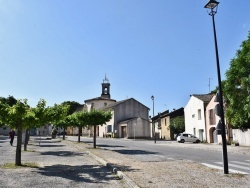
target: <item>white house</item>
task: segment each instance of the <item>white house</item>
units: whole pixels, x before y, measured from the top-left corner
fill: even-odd
[[[200,140],[207,140],[206,127],[206,122],[205,111],[208,104],[211,100],[213,96],[213,94],[200,94],[202,95],[192,94],[194,95],[190,95],[190,98],[187,104],[184,109],[185,123],[185,132],[193,134],[198,137],[199,137]]]

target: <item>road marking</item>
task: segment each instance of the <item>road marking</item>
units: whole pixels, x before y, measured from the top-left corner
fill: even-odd
[[[229,166],[238,168],[246,170],[250,170],[249,167],[240,166],[240,165],[229,164]],[[222,162],[216,162],[214,163],[222,165],[224,163]]]
[[[223,170],[223,167],[210,164],[206,163],[200,163],[208,167],[216,169]],[[230,169],[229,170],[230,173],[243,174],[250,174],[242,171],[241,171]]]
[[[237,161],[229,161],[231,162],[243,165],[250,166],[250,163],[241,162]],[[250,161],[249,160],[249,162],[250,162]]]

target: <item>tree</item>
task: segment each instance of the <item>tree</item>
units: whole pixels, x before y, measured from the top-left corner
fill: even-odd
[[[88,123],[89,113],[85,111],[79,111],[72,114],[73,115],[68,116],[68,118],[71,123],[71,125],[73,125],[79,128],[79,130],[81,129],[86,126],[87,126]],[[78,141],[80,144],[80,131],[79,132],[78,137]]]
[[[185,131],[185,123],[184,116],[178,116],[170,119],[170,123],[169,128],[171,132],[171,134],[176,134],[181,133]]]
[[[30,108],[28,104],[27,103],[27,99],[23,99],[25,100],[17,100],[16,104],[15,104],[11,106],[7,103],[3,103],[5,102],[2,100],[0,102],[0,121],[5,124],[10,126],[12,128],[16,128],[17,130],[17,143],[16,152],[15,165],[20,166],[21,166],[21,154],[22,136],[23,124],[26,120],[28,116],[27,115]]]
[[[40,100],[36,106],[35,108],[30,108],[29,112],[27,113],[27,117],[25,122],[24,123],[24,128],[26,129],[25,134],[24,150],[26,151],[27,149],[28,142],[29,138],[30,128],[40,127],[48,123],[49,123],[48,112],[48,108],[46,108],[46,102],[44,99],[40,99]]]
[[[65,130],[67,127],[72,125],[72,121],[70,120],[73,120],[69,117],[68,116],[72,115],[74,113],[79,110],[83,110],[81,109],[81,105],[78,102],[72,101],[65,101],[67,102],[63,102],[62,105],[67,106],[68,106],[68,109],[66,117],[63,119],[62,119],[60,127],[64,129],[63,134],[63,141],[65,138]],[[80,141],[80,135],[82,132],[81,126],[80,128],[79,126],[78,139],[79,137],[79,143]]]
[[[223,86],[224,92],[224,96],[227,108],[226,109],[226,118],[228,122],[232,124],[234,128],[238,128],[242,129],[246,128],[250,128],[250,33],[249,31],[248,39],[242,42],[241,47],[236,53],[236,56],[232,59],[230,63],[230,68],[226,72],[226,78],[224,88]]]
[[[87,124],[91,126],[94,126],[94,132],[93,143],[93,147],[96,148],[96,126],[98,125],[102,125],[109,121],[112,117],[112,115],[111,111],[106,111],[96,110],[95,109],[91,110],[91,111],[87,113]]]
[[[65,125],[65,119],[67,116],[69,110],[69,106],[67,105],[59,104],[61,105],[56,104],[55,103],[53,107],[49,107],[47,111],[48,112],[49,120],[52,123],[53,127],[61,127]],[[52,137],[53,139],[53,135],[52,133]]]

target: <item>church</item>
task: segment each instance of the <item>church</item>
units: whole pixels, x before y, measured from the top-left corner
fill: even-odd
[[[126,138],[151,138],[151,129],[149,119],[149,108],[133,98],[126,99],[121,101],[116,101],[115,99],[111,99],[110,90],[110,84],[108,79],[106,76],[103,80],[102,87],[102,92],[100,97],[85,100],[84,110],[89,111],[92,109],[101,110],[110,110],[112,113],[112,117],[110,121],[105,124],[107,125],[101,125],[97,126],[96,133],[97,137],[103,137]],[[93,127],[87,127],[82,129],[82,136],[88,136],[93,137]]]

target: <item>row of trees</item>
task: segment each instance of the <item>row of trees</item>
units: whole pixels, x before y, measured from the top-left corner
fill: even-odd
[[[24,150],[27,150],[27,147],[29,135],[29,130],[32,128],[38,128],[46,124],[51,124],[56,127],[64,128],[64,134],[65,130],[68,126],[74,126],[79,128],[79,130],[86,126],[94,126],[94,148],[96,148],[96,126],[104,124],[110,120],[112,116],[111,111],[103,111],[93,110],[89,112],[83,111],[80,104],[76,102],[67,101],[59,105],[57,104],[51,107],[46,106],[46,101],[42,99],[37,103],[36,107],[33,108],[28,105],[27,99],[20,100],[16,100],[12,95],[6,98],[0,97],[0,126],[7,125],[17,130],[17,142],[15,164],[19,166],[21,165],[22,134],[24,129],[26,133],[24,146]],[[78,140],[80,143],[80,135]],[[65,134],[62,138],[65,139]]]

